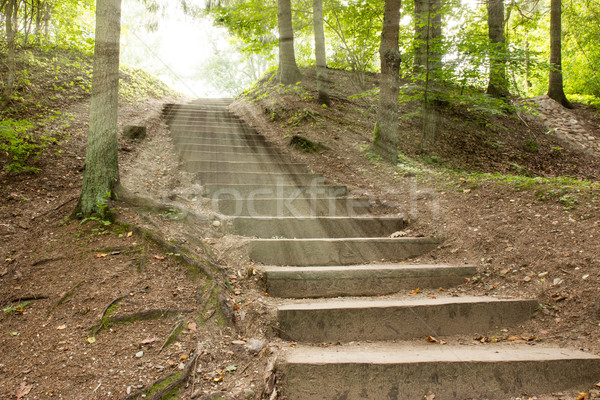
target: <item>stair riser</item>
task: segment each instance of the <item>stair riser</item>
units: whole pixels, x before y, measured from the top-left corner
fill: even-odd
[[[322,177],[311,174],[272,174],[250,173],[220,173],[216,174],[212,173],[200,173],[195,174],[195,181],[201,184],[242,184],[265,185],[275,185],[279,184],[292,185],[309,185],[315,181],[322,181]]]
[[[345,186],[302,186],[278,185],[230,185],[208,184],[204,185],[205,193],[211,200],[229,199],[233,199],[237,201],[254,201],[254,199],[275,198],[288,198],[292,199],[301,198],[326,198],[346,196],[347,190]]]
[[[435,399],[494,399],[503,400],[523,396],[528,399],[532,393],[550,393],[570,390],[580,390],[597,381],[600,373],[600,362],[596,360],[552,360],[548,361],[462,362],[430,362],[399,364],[375,364],[347,363],[318,365],[312,364],[279,364],[276,369],[283,374],[282,384],[283,394],[287,400],[312,400],[335,399],[355,400],[408,399],[421,399],[430,392],[435,394]]]
[[[420,270],[394,271],[362,271],[320,272],[316,271],[306,272],[301,271],[291,272],[267,271],[264,275],[267,291],[271,297],[294,298],[318,298],[348,296],[378,296],[412,290],[416,288],[449,288],[464,283],[464,279],[473,275],[477,269],[473,267],[466,267],[443,270],[424,271]]]
[[[534,301],[509,301],[503,302],[457,303],[434,305],[358,308],[350,308],[311,310],[278,310],[278,319],[281,332],[285,332],[286,339],[302,342],[332,342],[404,340],[423,338],[428,336],[439,337],[461,334],[485,334],[503,328],[514,326],[529,319],[538,304]]]
[[[198,161],[196,162],[187,162],[183,164],[183,170],[190,172],[213,171],[220,171],[225,174],[230,173],[244,172],[249,173],[274,173],[297,174],[303,174],[308,173],[308,170],[304,164],[261,163],[249,163],[233,162],[229,163],[223,162],[210,162]]]
[[[278,199],[255,199],[250,201],[245,199],[235,200],[229,200],[223,199],[212,202],[213,209],[223,214],[233,216],[277,216],[281,217],[296,216],[355,216],[367,214],[370,209],[369,200],[341,199],[296,199],[292,200],[283,198]]]
[[[362,219],[358,221],[349,219],[300,219],[270,220],[247,218],[238,218],[233,221],[233,233],[243,236],[265,238],[283,237],[288,238],[332,238],[355,237],[386,237],[397,231],[402,230],[406,225],[406,221],[401,219],[394,220]]]
[[[384,241],[376,242],[355,240],[339,241],[319,241],[253,240],[250,245],[250,257],[255,261],[270,265],[291,265],[300,266],[323,265],[348,265],[375,262],[388,262],[403,261],[427,253],[438,246],[439,242],[435,240],[424,239],[416,241],[396,242]]]

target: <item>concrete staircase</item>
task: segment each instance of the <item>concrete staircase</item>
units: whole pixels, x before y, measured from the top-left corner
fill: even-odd
[[[417,288],[452,288],[477,271],[473,266],[419,265],[399,263],[434,249],[440,241],[430,238],[391,238],[391,234],[406,227],[406,221],[398,216],[372,216],[368,199],[349,197],[344,186],[328,184],[322,176],[311,173],[305,165],[294,163],[238,118],[227,111],[228,99],[198,100],[184,105],[166,104],[164,112],[185,169],[196,174],[215,210],[231,219],[232,233],[250,237],[250,257],[261,266],[269,296],[280,298],[277,314],[281,338],[294,342],[278,361],[277,368],[281,375],[279,387],[287,399],[420,399],[432,392],[439,399],[504,399],[525,394],[529,395],[584,388],[600,380],[600,357],[577,351],[541,346],[500,344],[462,345],[426,343],[427,336],[451,340],[456,337],[491,334],[527,321],[536,309],[537,301],[520,299],[440,295],[435,297],[398,295]]]

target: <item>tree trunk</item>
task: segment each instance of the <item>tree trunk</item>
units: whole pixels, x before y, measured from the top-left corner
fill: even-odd
[[[8,0],[5,10],[6,22],[5,20],[7,43],[7,77],[4,89],[2,102],[0,105],[0,109],[4,110],[10,102],[13,93],[16,76],[16,53],[15,32],[13,19],[14,11],[13,11],[16,6],[16,0]]]
[[[36,42],[39,46],[41,43],[41,36],[42,14],[42,5],[41,0],[37,0],[37,4],[35,16],[35,26],[34,35],[36,39]]]
[[[415,54],[414,61],[414,70],[415,74],[423,73],[426,70],[433,71],[441,66],[441,59],[442,53],[440,47],[442,27],[441,0],[414,0],[414,19],[415,23],[414,50]]]
[[[105,210],[103,205],[112,195],[112,191],[119,181],[118,162],[118,140],[117,127],[119,84],[119,67],[121,0],[97,0],[96,9],[96,19],[95,42],[89,129],[87,149],[81,197],[76,212],[80,212],[82,216],[86,217],[96,213],[103,215]]]
[[[398,98],[399,92],[399,71],[401,60],[399,49],[399,28],[401,0],[386,0],[383,19],[383,27],[381,37],[380,51],[381,67],[380,90],[378,117],[375,128],[373,145],[376,152],[389,161],[396,163],[398,159],[398,134],[399,102]]]
[[[565,96],[563,84],[561,50],[562,32],[561,21],[562,7],[561,0],[551,0],[550,38],[550,59],[551,69],[549,73],[549,83],[548,96],[568,108],[572,108],[572,106]]]
[[[294,84],[300,81],[302,77],[296,62],[294,50],[294,38],[292,22],[291,4],[291,0],[278,0],[278,19],[279,41],[279,59],[278,78],[281,83],[286,84]]]
[[[504,32],[504,0],[487,0],[489,38],[491,46],[490,67],[490,73],[487,93],[494,97],[500,98],[504,98],[509,95],[508,84],[506,77],[506,42]]]
[[[315,48],[316,70],[318,97],[319,103],[329,106],[331,102],[330,102],[328,86],[328,77],[326,61],[326,52],[324,31],[323,10],[323,4],[322,0],[313,0],[313,25],[315,40]]]

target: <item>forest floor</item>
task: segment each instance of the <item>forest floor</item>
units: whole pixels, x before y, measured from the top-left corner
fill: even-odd
[[[190,177],[181,171],[160,111],[164,102],[186,100],[160,96],[122,104],[119,125],[140,124],[148,127],[148,137],[140,142],[121,138],[118,151],[123,184],[131,196],[109,205],[117,220],[78,220],[70,217],[80,191],[88,118],[88,98],[65,103],[59,110],[70,121],[67,127],[62,118],[47,123],[46,130],[62,130],[65,139],[49,147],[34,164],[40,173],[0,173],[0,344],[0,399],[125,399],[153,387],[148,399],[182,377],[190,377],[179,391],[183,398],[216,399],[260,398],[269,388],[270,369],[279,348],[291,345],[278,339],[272,326],[274,300],[265,296],[260,280],[235,237],[221,234],[217,217],[206,210]],[[434,150],[423,152],[415,144],[420,133],[418,116],[401,120],[402,158],[400,166],[389,165],[371,152],[368,145],[376,115],[376,102],[368,97],[348,97],[376,86],[377,76],[368,76],[367,87],[358,87],[350,74],[332,71],[333,106],[325,108],[316,103],[312,72],[307,70],[305,84],[287,90],[262,82],[231,107],[294,159],[305,163],[332,182],[347,184],[355,195],[369,196],[379,212],[404,214],[412,221],[406,234],[442,237],[446,240],[437,250],[415,261],[478,265],[478,274],[456,289],[457,293],[534,298],[541,304],[533,319],[522,326],[467,340],[481,347],[492,341],[548,343],[600,354],[600,306],[598,299],[600,276],[600,159],[594,149],[564,134],[554,134],[548,120],[568,131],[572,119],[591,137],[600,140],[600,118],[597,110],[583,105],[544,118],[527,114],[491,116],[459,106],[441,109],[438,141]],[[319,152],[304,152],[288,144],[295,134],[322,144]],[[570,399],[578,395],[566,393],[548,397]],[[423,290],[416,296],[434,296],[439,292]],[[192,262],[185,258],[184,251],[194,255]],[[164,376],[169,380],[152,386]]]

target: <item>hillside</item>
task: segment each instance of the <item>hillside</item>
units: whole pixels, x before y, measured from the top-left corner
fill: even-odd
[[[11,119],[36,121],[31,135],[59,137],[27,164],[40,172],[1,172],[0,207],[0,294],[1,398],[74,398],[123,399],[151,390],[155,394],[187,372],[195,379],[179,393],[186,398],[260,398],[274,358],[283,345],[273,324],[273,300],[265,296],[261,282],[235,236],[223,235],[215,216],[205,210],[192,177],[182,171],[160,111],[164,102],[183,101],[149,78],[124,86],[119,123],[147,125],[148,138],[140,142],[121,138],[119,157],[125,196],[110,206],[117,216],[116,222],[71,220],[70,216],[80,189],[87,126],[88,94],[70,81],[90,79],[79,66],[68,70],[66,60],[57,76],[64,92],[47,83],[56,66],[30,75],[41,77],[22,91],[23,104],[10,110]],[[368,75],[368,87],[358,88],[349,72],[330,71],[333,105],[327,109],[315,103],[314,72],[306,70],[304,83],[287,89],[269,83],[267,77],[241,96],[231,108],[292,158],[305,163],[332,182],[347,184],[355,195],[369,196],[379,213],[407,215],[412,223],[401,235],[444,237],[444,244],[418,262],[475,264],[479,272],[455,292],[536,298],[541,306],[534,319],[524,326],[489,337],[455,339],[467,342],[506,341],[555,344],[600,353],[600,307],[596,300],[600,275],[598,152],[577,147],[581,135],[570,138],[571,132],[553,134],[544,119],[559,123],[564,131],[574,119],[587,135],[600,140],[600,121],[597,110],[580,104],[566,115],[548,112],[545,118],[525,113],[502,115],[475,109],[469,104],[452,104],[441,110],[439,143],[427,153],[414,143],[420,132],[414,105],[403,105],[401,162],[397,167],[384,162],[368,148],[376,114],[376,98],[361,95],[377,85],[377,75]],[[26,99],[44,99],[47,111],[25,111]],[[142,72],[122,71],[126,83],[145,76]],[[301,136],[317,144],[314,152],[308,141],[291,147],[293,136]],[[417,296],[435,296],[437,291],[415,291]]]

